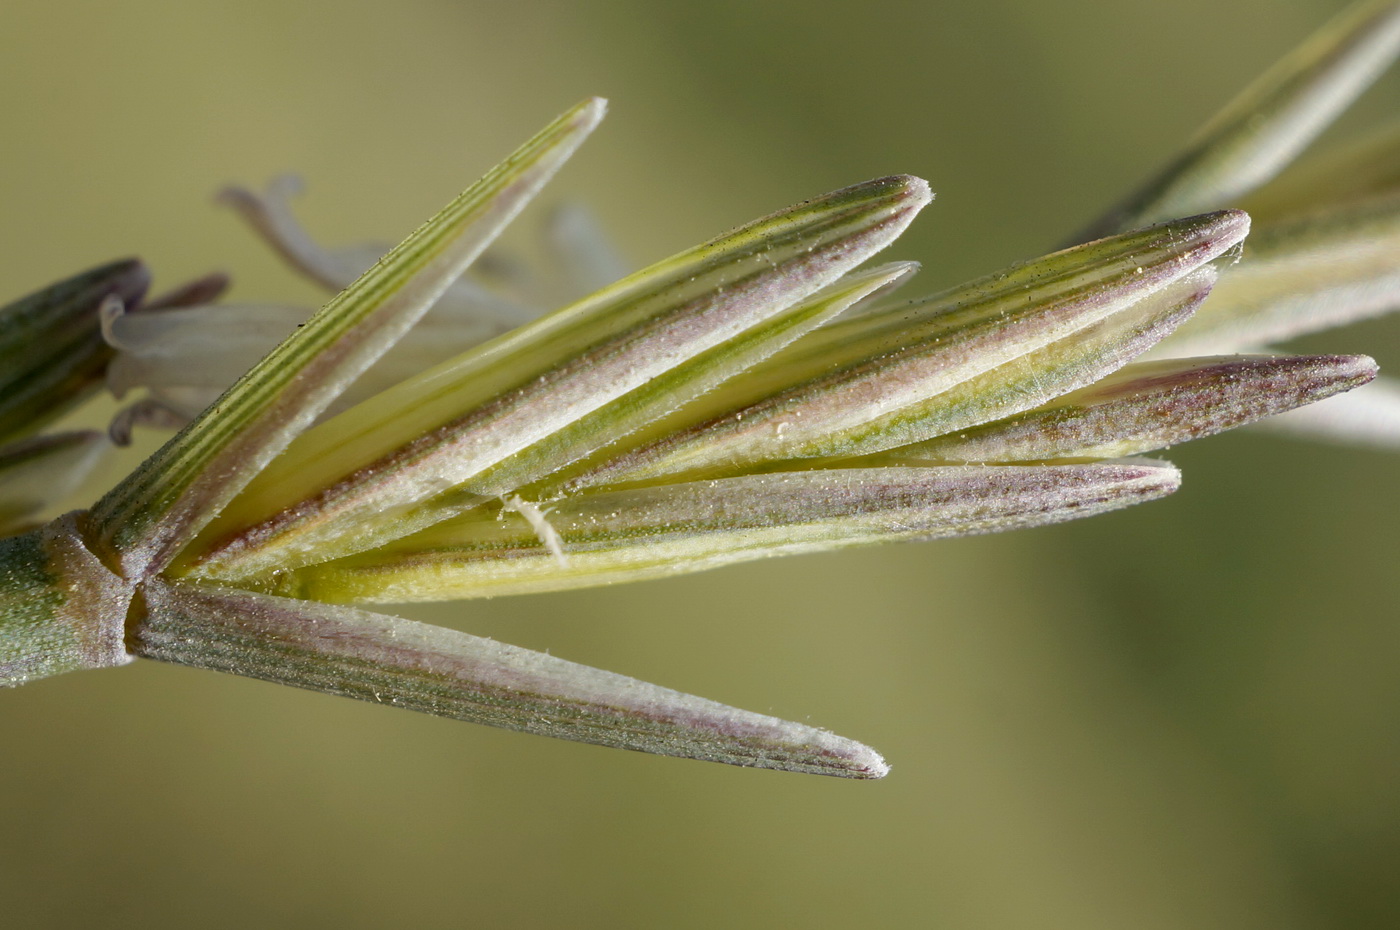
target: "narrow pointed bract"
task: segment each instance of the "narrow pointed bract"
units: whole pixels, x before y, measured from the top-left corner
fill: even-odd
[[[818,337],[819,349],[794,346],[792,361],[780,357],[729,393],[747,400],[699,421],[664,424],[667,433],[648,445],[614,456],[591,473],[572,479],[570,488],[678,475],[701,476],[763,462],[855,456],[883,451],[1030,407],[1103,376],[1161,338],[1199,302],[1210,280],[1183,280],[1237,244],[1248,231],[1248,217],[1235,211],[1183,220],[1072,249],[978,281],[928,301],[938,308],[933,314],[919,302],[838,325],[841,341]],[[1116,333],[1109,321],[1122,314],[1126,325]],[[1161,304],[1144,301],[1166,289]],[[910,319],[901,337],[894,321]],[[1110,337],[1095,346],[1094,333]]]
[[[1133,364],[1097,383],[1027,413],[896,450],[892,457],[908,462],[1049,462],[1058,460],[1119,458],[1151,452],[1277,414],[1368,383],[1375,375],[1376,365],[1369,358],[1324,356],[1227,357],[1206,359],[1197,358]]]
[[[1352,6],[1270,69],[1206,124],[1178,158],[1122,206],[1100,220],[1081,235],[1086,239],[1172,217],[1233,205],[1238,198],[1270,180],[1295,157],[1386,69],[1400,51],[1400,4],[1392,0],[1365,0]]]
[[[137,655],[257,678],[493,726],[625,749],[747,766],[859,778],[881,778],[889,769],[871,748],[816,728],[745,711],[622,676],[479,637],[365,611],[185,582],[170,584],[156,580],[146,585],[146,616],[132,643]]]
[[[800,204],[646,269],[577,304],[558,311],[386,392],[307,433],[284,457],[270,466],[189,555],[196,575],[209,580],[232,580],[299,566],[387,542],[474,506],[478,495],[469,487],[453,492],[475,476],[633,392],[686,361],[733,338],[828,285],[894,240],[932,196],[923,180],[901,177],[876,180]]]
[[[122,563],[127,572],[145,576],[160,570],[232,498],[361,373],[404,333],[545,183],[603,117],[604,103],[594,98],[567,112],[457,199],[338,296],[228,390],[215,404],[94,506],[92,512],[93,542]]]
[[[447,522],[367,553],[275,576],[267,582],[278,593],[329,601],[400,602],[543,592],[665,577],[756,559],[888,542],[986,533],[1059,522],[1162,497],[1178,487],[1179,472],[1165,463],[1138,462],[1073,466],[832,469],[756,475],[565,497],[544,513],[568,559],[562,562],[525,518],[497,512],[478,513]]]
[[[1201,354],[1271,351],[1276,342],[1400,309],[1400,238],[1395,234],[1400,210],[1400,125],[1394,124],[1289,165],[1400,53],[1400,1],[1358,0],[1272,68],[1202,128],[1186,150],[1131,198],[1093,224],[1081,237],[1100,235],[1180,211],[1241,206],[1255,217],[1255,229],[1238,262],[1222,270],[1220,284],[1203,310],[1151,353],[1156,358],[1177,358]],[[1342,439],[1380,447],[1400,447],[1400,410],[1380,385],[1369,385],[1353,396],[1281,418],[1278,429],[1335,441]]]

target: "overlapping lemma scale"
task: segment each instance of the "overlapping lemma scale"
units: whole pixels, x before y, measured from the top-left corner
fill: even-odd
[[[1027,409],[1105,376],[1169,333],[1208,292],[1212,273],[1203,267],[1236,245],[1248,231],[1248,217],[1235,211],[1181,220],[1069,249],[902,307],[865,314],[813,334],[744,378],[635,436],[626,450],[610,449],[553,482],[564,490],[675,476],[715,476],[774,463],[842,458],[882,451]]]
[[[267,591],[334,602],[390,602],[453,599],[558,590],[648,579],[704,570],[755,559],[882,543],[993,532],[1078,518],[1160,497],[1176,489],[1180,474],[1169,463],[1145,462],[1025,467],[853,468],[765,474],[574,495],[541,508],[549,538],[536,519],[485,507],[371,551],[261,579]]]
[[[377,546],[476,505],[475,494],[459,502],[450,492],[536,444],[558,444],[539,467],[549,470],[634,426],[630,398],[648,398],[642,406],[669,405],[712,381],[709,375],[677,383],[681,398],[646,390],[655,379],[735,339],[734,360],[748,359],[743,346],[751,331],[830,285],[895,239],[931,197],[925,181],[906,177],[883,178],[822,196],[759,220],[620,281],[595,295],[469,352],[455,360],[381,394],[308,432],[254,482],[206,532],[177,570],[210,579],[240,579],[320,561]],[[569,431],[577,421],[593,417],[590,429]]]

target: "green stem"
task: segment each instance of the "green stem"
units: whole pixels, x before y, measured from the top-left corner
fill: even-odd
[[[125,622],[135,587],[114,574],[86,548],[78,526],[85,512],[75,511],[27,534],[0,539],[0,686],[13,686],[64,672],[121,665],[133,660],[125,646]]]

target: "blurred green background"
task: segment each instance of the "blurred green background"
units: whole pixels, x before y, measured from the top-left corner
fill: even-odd
[[[412,611],[418,616],[755,709],[823,725],[882,749],[895,768],[883,783],[860,784],[654,758],[473,727],[157,663],[61,678],[0,695],[0,914],[11,927],[635,927],[1344,928],[1400,925],[1400,603],[1395,570],[1400,458],[1246,433],[1171,451],[1187,479],[1176,498],[1083,523],[1007,535],[771,562],[666,582]],[[1200,0],[1128,5],[1101,0],[965,2],[475,2],[446,0],[7,2],[0,9],[0,255],[0,294],[8,297],[120,254],[143,255],[166,285],[215,267],[236,274],[236,299],[315,299],[209,197],[219,185],[296,169],[311,185],[301,213],[327,243],[400,237],[556,113],[588,93],[612,98],[612,115],[556,182],[553,196],[590,203],[632,262],[645,263],[785,204],[872,176],[905,171],[929,178],[940,195],[891,257],[922,259],[930,290],[1044,251],[1127,191],[1245,82],[1341,7],[1337,0]],[[1310,348],[1366,352],[1400,368],[1400,322],[1391,319],[1312,340]],[[1400,76],[1387,77],[1346,123],[1355,130],[1396,111]]]

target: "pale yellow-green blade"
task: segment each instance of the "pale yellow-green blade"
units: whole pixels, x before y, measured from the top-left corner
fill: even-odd
[[[475,723],[618,748],[752,767],[865,779],[882,777],[889,769],[878,754],[865,745],[810,726],[742,710],[619,675],[479,637],[367,611],[184,582],[169,584],[158,578],[147,584],[145,617],[132,625],[129,642],[136,655],[201,668],[210,669]]]
[[[1147,362],[1130,365],[1101,381],[1027,413],[887,453],[885,461],[910,464],[1031,462],[1118,458],[1150,452],[1213,434],[1292,409],[1365,384],[1375,376],[1376,366],[1370,358],[1341,356],[1232,356]]]
[[[931,197],[925,182],[914,177],[878,179],[799,204],[646,269],[580,302],[518,329],[383,393],[306,433],[259,477],[207,532],[184,568],[205,579],[233,580],[334,558],[403,536],[475,503],[444,507],[441,496],[477,475],[770,318],[836,280],[895,239]],[[606,442],[608,423],[597,423]]]
[[[449,521],[374,551],[280,575],[266,583],[279,593],[334,602],[388,602],[453,599],[560,590],[667,577],[756,559],[896,541],[918,540],[1008,530],[1086,516],[1166,495],[1177,487],[1178,471],[1165,463],[1143,462],[1073,466],[834,469],[759,475],[577,495],[542,508],[544,526],[517,513],[480,511]]]
[[[389,348],[421,315],[545,183],[603,117],[605,102],[595,98],[572,108],[471,187],[316,314],[94,507],[90,521],[95,541],[133,577],[160,571],[257,473],[324,410],[344,388]]]
[[[47,507],[54,507],[74,493],[111,445],[102,434],[90,431],[82,431],[38,436],[0,446],[0,537],[29,527],[27,521]]]
[[[1386,195],[1296,217],[1286,222],[1257,227],[1245,246],[1242,261],[1222,270],[1218,285],[1200,312],[1157,349],[1157,355],[1185,356],[1261,349],[1277,342],[1400,309],[1400,191]]]
[[[1100,376],[1149,346],[1182,319],[1176,308],[1196,301],[1210,282],[1205,278],[1184,281],[1241,240],[1249,228],[1246,215],[1228,212],[1187,219],[1071,249],[930,300],[940,311],[926,318],[920,304],[835,325],[839,339],[819,331],[812,336],[816,349],[797,344],[750,380],[720,394],[741,402],[716,415],[697,418],[689,409],[647,432],[671,431],[655,441],[622,454],[569,483],[569,489],[682,475],[688,477],[715,476],[766,463],[870,454],[1012,413],[1007,404],[1034,406]],[[1165,289],[1161,302],[1143,305],[1116,323],[1105,323]]]
[[[1390,0],[1364,0],[1351,6],[1265,73],[1198,131],[1183,153],[1123,205],[1085,231],[1083,239],[1173,216],[1236,205],[1239,198],[1275,176],[1380,75],[1400,51],[1400,4]]]

